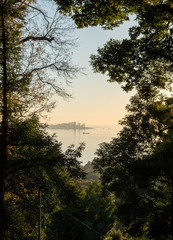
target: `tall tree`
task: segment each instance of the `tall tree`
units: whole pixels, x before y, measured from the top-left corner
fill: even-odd
[[[5,167],[7,159],[7,148],[8,126],[9,111],[8,106],[8,97],[10,93],[9,87],[14,80],[19,67],[18,63],[19,59],[19,54],[20,50],[17,46],[16,42],[20,41],[19,40],[19,35],[21,27],[20,21],[25,13],[25,9],[24,7],[22,14],[20,10],[19,12],[20,7],[16,6],[16,8],[11,8],[15,3],[5,1],[1,1],[0,5],[1,15],[1,19],[0,17],[1,23],[1,37],[0,35],[1,41],[1,101],[2,99],[1,106],[1,119],[2,117],[1,128],[0,151],[1,152],[0,161],[0,227],[1,225],[0,232],[0,239],[2,239],[2,234],[4,223],[4,212],[3,207],[4,191]],[[11,66],[10,61],[10,60],[13,55],[14,59],[14,63],[16,63],[9,75],[9,70]],[[11,18],[17,19],[19,20],[13,28]]]
[[[172,201],[171,194],[173,190],[171,181],[172,173],[169,169],[172,169],[172,158],[171,156],[172,142],[171,138],[172,134],[172,104],[170,99],[163,104],[163,102],[154,103],[150,102],[144,105],[145,102],[135,96],[131,105],[129,105],[131,112],[123,121],[124,127],[117,137],[110,142],[101,144],[96,153],[97,155],[93,163],[95,168],[101,175],[102,184],[115,194],[116,198],[117,211],[117,215],[120,221],[131,235],[141,235],[144,233],[148,235],[149,239],[169,239],[172,235]],[[156,156],[155,152],[161,153]]]
[[[37,112],[45,109],[49,110],[52,106],[49,101],[51,95],[52,89],[59,95],[65,97],[69,97],[61,83],[59,85],[55,78],[63,77],[67,80],[76,74],[77,68],[71,65],[69,51],[73,45],[73,41],[67,37],[62,37],[62,33],[66,34],[72,27],[68,24],[64,25],[62,17],[58,16],[58,12],[55,10],[54,16],[50,17],[38,4],[39,1],[25,0],[27,1],[19,0],[4,0],[0,2],[0,78],[0,114],[1,118],[0,135],[0,227],[0,239],[2,239],[3,226],[5,225],[3,208],[5,180],[5,173],[7,165],[8,155],[8,150],[9,126],[13,118],[23,118],[31,114],[31,111]],[[50,74],[48,78],[46,74]],[[41,106],[38,107],[38,102]]]
[[[172,35],[173,31],[172,27],[173,21],[173,8],[172,1],[168,0],[164,1],[158,0],[146,1],[148,0],[138,1],[102,1],[98,0],[94,1],[65,1],[57,0],[62,12],[67,15],[71,15],[79,28],[101,25],[105,29],[112,29],[129,19],[130,14],[135,14],[137,25],[133,27],[129,30],[130,39],[125,39],[122,41],[110,40],[104,47],[99,49],[97,55],[91,56],[91,63],[95,72],[100,72],[108,75],[110,82],[117,82],[122,84],[122,88],[126,91],[137,89],[137,94],[131,99],[131,103],[127,108],[130,113],[121,122],[124,127],[117,138],[113,139],[110,143],[103,143],[97,151],[97,157],[94,161],[95,168],[100,172],[103,184],[115,193],[119,201],[117,201],[118,210],[117,214],[128,230],[132,234],[141,234],[143,231],[147,233],[150,239],[164,239],[173,238],[172,229],[172,178],[171,168],[172,128],[172,95],[167,93],[172,91],[171,87],[172,83],[173,41]],[[160,152],[160,157],[156,152]]]
[[[149,239],[165,239],[172,238],[172,202],[171,193],[173,190],[171,181],[172,173],[167,170],[172,168],[169,152],[166,156],[166,151],[171,147],[172,141],[166,147],[167,139],[171,140],[172,128],[173,128],[172,115],[172,69],[171,52],[167,51],[165,43],[159,41],[157,46],[160,51],[164,45],[166,55],[156,54],[155,59],[151,47],[145,44],[146,34],[140,39],[133,38],[133,34],[131,39],[120,42],[111,40],[104,48],[98,50],[98,56],[92,56],[92,61],[95,71],[108,72],[111,81],[121,82],[124,90],[128,91],[134,88],[137,90],[137,94],[131,98],[130,103],[127,107],[129,114],[120,122],[124,127],[117,137],[109,143],[102,144],[97,152],[97,157],[94,161],[94,166],[100,173],[103,184],[107,186],[109,190],[113,191],[118,199],[117,204],[117,215],[128,231],[132,235],[139,235],[144,233],[148,235]],[[162,161],[153,157],[156,149],[161,148]],[[165,149],[160,146],[162,141],[165,145]],[[171,42],[168,42],[168,48],[171,47]],[[151,55],[148,54],[151,50]]]
[[[24,121],[18,121],[10,125],[9,129],[10,129],[8,145],[9,146],[8,151],[9,155],[5,175],[5,179],[6,183],[5,188],[5,195],[4,199],[6,216],[5,235],[4,239],[12,238],[17,240],[22,239],[33,239],[36,237],[38,230],[38,193],[40,189],[42,193],[42,203],[44,207],[42,216],[46,225],[50,215],[57,203],[57,197],[63,194],[65,198],[73,197],[73,191],[68,191],[69,187],[67,181],[70,177],[77,178],[84,177],[84,173],[80,167],[79,159],[84,146],[80,145],[77,149],[71,148],[65,153],[62,152],[60,143],[56,140],[54,136],[49,136],[43,127],[41,127],[37,117],[33,117]]]
[[[120,82],[126,82],[122,87],[126,90],[136,88],[137,94],[131,98],[130,103],[127,107],[129,114],[120,122],[124,127],[117,137],[109,143],[103,143],[97,151],[97,157],[94,161],[94,165],[101,175],[102,183],[107,186],[109,190],[113,191],[118,199],[117,204],[117,214],[120,220],[127,228],[130,234],[135,235],[146,233],[152,239],[166,239],[172,236],[172,211],[171,209],[172,201],[170,193],[172,192],[171,173],[166,171],[172,168],[171,161],[167,159],[165,150],[171,146],[171,141],[163,150],[162,155],[165,156],[161,161],[157,160],[152,157],[157,148],[161,147],[160,143],[168,143],[167,138],[171,140],[170,137],[172,133],[173,124],[172,119],[172,109],[173,109],[171,92],[172,78],[171,67],[172,63],[161,58],[162,62],[151,59],[149,65],[149,57],[145,53],[139,64],[135,65],[142,55],[134,48],[125,48],[129,43],[133,45],[132,40],[125,40],[121,43],[116,42],[116,46],[114,50],[116,57],[113,65],[111,59],[112,54],[113,40],[108,44],[110,45],[99,50],[99,56],[93,58],[96,65],[99,64],[98,70],[102,66],[104,72],[104,67],[109,73],[113,81],[118,81],[118,75]],[[161,231],[157,231],[160,225],[162,225]],[[170,162],[166,166],[163,162]],[[127,49],[126,53],[123,49]],[[102,64],[105,60],[106,64]]]

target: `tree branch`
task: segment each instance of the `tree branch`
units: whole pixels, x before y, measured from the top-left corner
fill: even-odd
[[[20,41],[19,43],[23,43],[29,41],[29,40],[38,41],[45,41],[52,42],[54,39],[54,37],[48,38],[50,37],[43,36],[39,36],[35,37],[33,36],[29,36],[25,38]]]
[[[42,15],[46,21],[49,26],[49,22],[47,18],[48,18],[50,17],[46,16],[46,14],[40,9],[31,5],[25,3],[25,5],[37,11],[42,14]]]
[[[57,68],[56,63],[51,63],[51,64],[36,68],[33,69],[33,71],[32,69],[30,73],[36,72],[42,70],[52,67],[58,71],[61,71],[70,72],[68,71],[72,72],[73,70],[73,68],[68,68],[66,67],[62,68],[64,67],[60,68],[62,67],[58,67]],[[74,70],[75,72],[75,69]]]

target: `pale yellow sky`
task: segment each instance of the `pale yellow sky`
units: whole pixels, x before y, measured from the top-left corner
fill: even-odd
[[[88,64],[90,55],[96,53],[98,47],[102,47],[110,38],[119,39],[128,38],[128,27],[134,25],[134,21],[131,20],[120,27],[112,31],[106,31],[99,28],[89,28],[76,31],[76,34],[79,38],[79,47],[74,53],[74,58],[73,56],[74,63],[85,69],[84,71],[86,75],[80,75],[72,80],[72,87],[67,88],[68,92],[73,93],[73,98],[66,101],[57,97],[56,100],[57,104],[55,109],[51,113],[47,114],[49,118],[41,120],[50,124],[75,121],[82,123],[86,123],[86,125],[111,125],[118,126],[118,121],[124,117],[126,112],[125,107],[129,101],[129,97],[133,94],[131,93],[129,94],[125,93],[117,83],[111,83],[107,82],[107,77],[100,74],[96,74],[92,72],[92,67]]]
[[[79,79],[74,80],[73,84],[73,88],[71,90],[74,94],[74,98],[67,101],[65,101],[62,99],[57,99],[57,106],[49,115],[48,123],[54,124],[58,123],[75,121],[89,125],[118,125],[118,121],[125,115],[125,107],[128,102],[129,98],[131,94],[128,94],[123,91],[117,83],[111,83],[107,82],[105,76],[98,74],[90,74]]]

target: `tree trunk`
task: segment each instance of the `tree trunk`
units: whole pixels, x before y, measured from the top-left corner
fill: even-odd
[[[2,108],[1,112],[2,116],[2,121],[1,125],[2,129],[1,139],[0,148],[0,240],[3,240],[3,234],[5,225],[4,218],[4,197],[5,177],[5,165],[7,158],[7,140],[8,124],[8,120],[7,101],[7,56],[6,37],[5,26],[4,13],[5,5],[4,7],[2,3],[1,5],[1,21],[2,47],[2,88],[3,86],[2,92],[3,96],[2,103]]]
[[[171,176],[172,188],[172,193],[171,206],[171,214],[170,212],[171,216],[171,239],[173,240],[173,179]]]

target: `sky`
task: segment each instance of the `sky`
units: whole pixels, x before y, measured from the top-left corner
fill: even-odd
[[[75,30],[75,35],[78,39],[78,47],[74,51],[72,62],[82,68],[84,68],[85,75],[80,74],[72,80],[72,85],[66,89],[73,95],[73,98],[67,101],[59,97],[55,97],[56,103],[56,107],[47,115],[47,119],[43,120],[49,124],[53,124],[76,121],[77,122],[84,123],[88,126],[117,126],[120,119],[124,117],[126,113],[125,107],[129,101],[130,96],[132,96],[132,93],[125,93],[117,83],[111,83],[107,81],[108,77],[105,75],[93,73],[92,68],[89,63],[91,53],[96,55],[98,47],[102,47],[111,38],[119,40],[124,38],[128,38],[128,29],[135,24],[133,19],[130,20],[114,30],[103,30],[99,27],[80,29]]]

